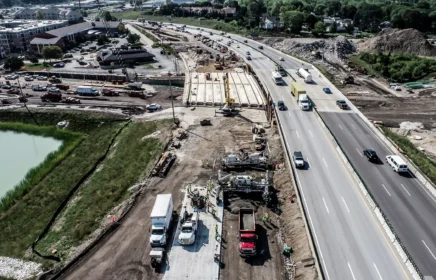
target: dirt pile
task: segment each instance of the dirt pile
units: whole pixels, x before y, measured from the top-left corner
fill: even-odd
[[[385,29],[380,32],[374,37],[365,41],[358,46],[360,51],[374,52],[372,51],[393,52],[405,52],[418,55],[425,56],[436,56],[436,47],[432,46],[424,37],[422,33],[415,29]]]
[[[311,61],[321,58],[320,54],[322,53],[326,59],[331,60],[336,63],[347,58],[348,55],[356,52],[356,47],[353,42],[349,41],[343,36],[337,36],[339,37],[324,40],[308,41],[297,39],[292,39],[274,38],[266,39],[264,43],[280,50],[291,54]]]

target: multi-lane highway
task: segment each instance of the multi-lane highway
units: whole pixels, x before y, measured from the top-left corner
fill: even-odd
[[[304,207],[306,208],[310,225],[313,233],[323,272],[326,279],[409,279],[410,275],[402,263],[398,255],[389,242],[383,230],[358,189],[357,185],[348,172],[314,112],[304,112],[299,109],[295,99],[290,93],[290,86],[276,86],[271,77],[271,72],[275,64],[261,53],[253,50],[257,48],[258,44],[251,40],[249,45],[239,44],[239,48],[234,45],[233,50],[245,58],[245,52],[250,51],[252,59],[250,63],[256,73],[266,86],[275,101],[283,99],[289,109],[278,113],[288,151],[292,153],[297,150],[301,151],[305,157],[307,164],[305,169],[297,171],[297,180],[301,187]],[[334,106],[334,98],[324,98],[319,95],[319,99],[324,105],[326,111],[341,115],[345,118],[349,117],[353,113],[343,112]],[[287,57],[282,64],[290,72],[295,71],[302,64]],[[265,46],[263,51],[273,58],[277,58],[284,55]],[[324,84],[322,77],[314,77],[318,89]],[[286,77],[285,81],[289,85],[291,81],[291,77]],[[218,35],[208,36],[214,39],[222,38]],[[241,41],[246,39],[234,36],[236,40]],[[189,29],[193,33],[201,31],[195,29]]]

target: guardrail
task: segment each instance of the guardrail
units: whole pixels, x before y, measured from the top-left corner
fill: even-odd
[[[362,186],[358,185],[362,188],[363,185],[364,195],[366,192],[369,196],[369,200],[366,194],[365,195],[379,220],[382,219],[381,222],[383,226],[383,221],[388,227],[391,232],[386,232],[389,237],[394,245],[395,247],[395,241],[400,247],[403,252],[400,252],[397,247],[398,252],[411,273],[414,279],[423,279],[423,275],[420,271],[416,264],[399,237],[380,206],[377,202],[367,186],[365,182],[356,169],[340,144],[338,140],[331,130],[322,118],[317,109],[313,108],[315,112],[325,128],[326,128],[340,150],[347,164],[349,164],[354,174],[356,175]],[[414,270],[413,272],[407,264],[407,260]],[[381,218],[377,213],[378,210],[380,212]],[[405,259],[401,253],[405,255],[407,259]]]

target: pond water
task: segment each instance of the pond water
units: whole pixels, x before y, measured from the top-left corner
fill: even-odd
[[[50,153],[57,150],[63,142],[52,138],[48,138],[21,133],[17,133],[8,131],[4,132],[0,130],[0,198],[9,190],[19,183],[30,169],[39,165],[46,157]]]

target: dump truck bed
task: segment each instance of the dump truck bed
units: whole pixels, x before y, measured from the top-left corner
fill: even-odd
[[[240,209],[240,217],[239,221],[240,231],[255,231],[255,227],[254,212],[252,209]]]

